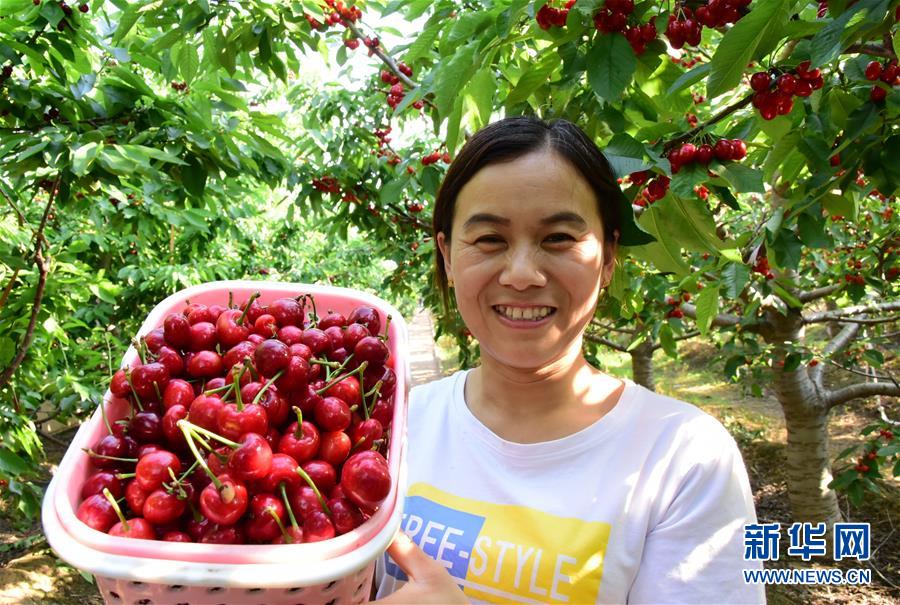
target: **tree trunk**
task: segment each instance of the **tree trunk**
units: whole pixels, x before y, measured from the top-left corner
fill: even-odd
[[[835,492],[827,487],[832,478],[830,457],[828,453],[828,408],[808,374],[806,366],[802,365],[792,371],[774,368],[775,378],[773,386],[784,413],[787,431],[787,482],[793,522],[826,522],[829,526],[842,519]],[[774,328],[768,339],[783,360],[787,353],[783,343],[802,345],[805,335],[798,313],[792,311],[787,318],[772,312],[769,317]]]
[[[646,340],[630,352],[632,367],[633,381],[652,391],[655,391],[655,384],[654,380],[652,359],[654,350],[652,342]]]

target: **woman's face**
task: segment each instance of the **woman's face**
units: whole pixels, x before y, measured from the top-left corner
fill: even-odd
[[[593,315],[600,289],[610,279],[614,258],[612,246],[603,247],[603,227],[594,193],[585,180],[566,159],[552,151],[538,151],[505,163],[493,164],[482,169],[459,191],[450,242],[443,233],[437,234],[437,242],[443,255],[447,274],[454,281],[455,297],[464,322],[480,344],[482,353],[505,365],[519,369],[539,369],[581,349],[581,334]]]

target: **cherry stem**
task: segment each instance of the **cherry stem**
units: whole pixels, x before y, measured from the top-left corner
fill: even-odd
[[[136,476],[136,473],[118,473],[115,475],[119,480],[132,478]]]
[[[372,404],[372,410],[374,407],[380,394],[380,389],[384,381],[380,380],[373,386],[371,390],[363,394],[363,403],[365,418],[369,420],[371,412],[368,405],[366,399],[371,395],[373,395]]]
[[[100,410],[101,414],[102,420],[107,429],[108,434],[112,434],[112,430],[108,418],[106,414],[104,403],[102,400],[99,405]]]
[[[255,405],[260,401],[263,395],[270,386],[279,378],[284,374],[285,370],[282,369],[266,382],[262,388],[253,399],[252,404]]]
[[[142,346],[142,339],[136,339],[132,341],[132,344],[135,348],[142,365],[144,365],[146,361],[144,350]]]
[[[224,444],[234,449],[241,447],[241,444],[228,439],[217,434],[209,430],[192,423],[184,419],[182,419],[177,422],[178,427],[182,427],[186,426],[192,432],[198,432],[202,435],[205,435]]]
[[[228,309],[232,309],[233,307],[233,291],[229,290],[228,295],[228,304],[227,302]]]
[[[140,399],[133,385],[131,378],[131,373],[130,368],[125,372],[126,379],[128,383],[134,397],[139,410],[143,412],[143,408],[141,404]]]
[[[300,528],[295,517],[288,497],[286,491],[285,482],[283,481],[279,483],[279,488],[280,494],[285,505],[291,524],[295,529]]]
[[[177,477],[171,467],[167,467],[168,472],[173,482],[163,484],[164,489],[171,494],[175,494],[178,499],[187,499],[187,494],[181,485],[181,480]],[[192,464],[191,469],[192,469],[197,465],[196,461]]]
[[[82,450],[90,456],[98,458],[111,460],[131,463],[135,463],[139,460],[136,458],[126,458],[116,457],[99,454],[88,448],[82,448]]]
[[[298,420],[297,424],[297,428],[294,432],[294,437],[298,439],[302,438],[302,426],[303,420],[302,411],[298,406],[293,406],[292,408],[296,415]]]
[[[307,483],[312,489],[317,497],[325,512],[330,518],[331,512],[326,502],[321,493],[311,478],[302,467],[297,466],[296,471]]]
[[[245,356],[244,358],[242,367],[237,377],[234,381],[233,385],[237,408],[241,412],[244,407],[242,399],[240,383],[244,374],[250,366],[251,362],[249,356]]]
[[[214,394],[233,388],[233,384],[227,384],[216,388],[202,391],[204,395]]]
[[[313,295],[309,294],[308,297],[313,308],[313,311],[311,320],[314,325],[318,323],[319,319],[316,308],[315,299]]]
[[[388,340],[388,331],[392,317],[390,314],[387,314],[386,319],[383,340]]]
[[[293,538],[288,534],[286,529],[282,521],[271,507],[266,508],[266,512],[270,514],[275,521],[279,528],[286,543],[293,543]]]
[[[156,395],[161,402],[162,398],[162,394],[160,390],[158,382],[154,381],[152,382]]]
[[[244,309],[242,313],[235,322],[239,326],[243,325],[243,322],[247,314],[252,303],[261,295],[259,291],[256,291],[249,299],[245,305]]]
[[[369,362],[365,361],[356,369],[350,372],[341,375],[337,378],[329,382],[322,388],[316,391],[316,394],[320,395],[336,384],[340,382],[344,379],[348,377],[358,373],[364,370],[368,363]]]
[[[216,476],[209,468],[206,462],[197,449],[193,439],[193,433],[192,428],[199,428],[182,419],[177,424],[184,435],[189,448],[197,461],[211,480],[218,490],[222,490],[223,485]]]
[[[350,451],[351,455],[353,453],[365,442],[366,438],[362,436],[357,442],[357,443],[352,446]]]
[[[111,493],[108,488],[104,487],[103,490],[103,495],[109,502],[114,509],[118,517],[124,528],[125,532],[130,532],[130,528],[116,500]]]

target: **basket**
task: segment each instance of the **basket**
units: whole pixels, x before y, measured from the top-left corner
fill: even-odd
[[[78,569],[93,573],[106,604],[176,605],[181,604],[276,605],[280,604],[331,605],[367,602],[377,557],[388,547],[400,524],[403,489],[405,485],[406,414],[409,373],[406,324],[395,308],[375,296],[349,289],[315,285],[253,281],[220,281],[187,288],[165,299],[152,310],[138,332],[139,337],[160,326],[168,314],[182,309],[187,302],[222,305],[232,291],[235,301],[245,300],[258,290],[262,305],[282,297],[313,294],[318,310],[331,309],[345,314],[364,303],[391,317],[388,340],[396,375],[392,436],[387,458],[392,478],[391,491],[375,514],[355,530],[325,541],[306,544],[266,545],[228,545],[166,542],[115,537],[89,528],[74,516],[80,499],[80,487],[93,468],[82,448],[90,447],[106,432],[100,409],[79,428],[46,492],[42,506],[42,523],[49,543],[61,558]],[[111,420],[125,416],[129,404],[106,392],[103,403]],[[137,361],[137,351],[132,347],[124,354],[122,367]]]

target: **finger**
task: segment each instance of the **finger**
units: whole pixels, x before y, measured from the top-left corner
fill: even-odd
[[[436,563],[423,551],[402,531],[398,531],[387,551],[390,556],[399,567],[410,577],[414,579],[424,577],[433,566]]]

